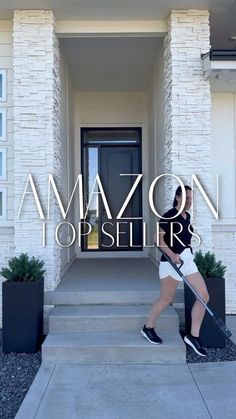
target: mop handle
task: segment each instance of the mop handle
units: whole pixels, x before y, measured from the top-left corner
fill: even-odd
[[[196,297],[201,303],[210,315],[214,321],[215,324],[224,335],[229,339],[232,335],[231,331],[226,326],[221,318],[217,317],[216,316],[210,309],[199,294],[198,293],[192,286],[191,284],[179,269],[176,265],[176,264],[172,262],[171,258],[155,243],[156,246],[169,262],[175,270],[192,291],[193,293]]]

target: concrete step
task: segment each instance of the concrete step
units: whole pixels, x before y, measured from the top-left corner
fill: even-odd
[[[164,342],[159,345],[155,345],[147,341],[141,334],[139,330],[128,332],[101,332],[91,333],[87,332],[75,333],[49,333],[42,345],[42,361],[86,363],[126,363],[152,363],[156,364],[169,363],[186,363],[186,347],[179,333],[171,331],[163,331],[160,335]]]
[[[73,333],[86,331],[87,332],[96,332],[117,331],[135,331],[140,329],[144,324],[151,307],[150,305],[82,305],[80,306],[58,306],[51,310],[49,316],[49,333]],[[179,331],[179,319],[178,315],[172,306],[168,306],[160,315],[156,324],[156,330],[166,330]]]
[[[129,290],[97,290],[95,289],[83,291],[81,290],[75,290],[67,291],[63,290],[45,291],[44,296],[44,305],[68,305],[91,304],[145,304],[149,305],[154,303],[155,300],[159,298],[160,292],[159,286],[157,289],[149,290],[137,290],[133,289]],[[182,303],[184,299],[184,291],[182,287],[178,287],[176,291],[173,301],[175,303]]]

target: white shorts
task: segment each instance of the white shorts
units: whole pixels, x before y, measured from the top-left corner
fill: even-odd
[[[183,274],[184,275],[188,275],[194,273],[198,271],[198,269],[194,261],[194,257],[192,253],[191,252],[190,248],[186,248],[180,255],[181,259],[185,262],[184,263],[180,269]],[[161,279],[165,277],[170,276],[177,280],[178,281],[184,281],[181,277],[168,261],[160,261],[159,270],[159,278]],[[178,268],[181,265],[177,265]]]

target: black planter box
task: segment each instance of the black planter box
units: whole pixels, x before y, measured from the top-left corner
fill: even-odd
[[[210,298],[208,306],[216,316],[221,318],[225,322],[225,278],[205,278],[205,282],[207,287]],[[218,328],[215,324],[211,316],[206,309],[205,314],[200,330],[199,336],[202,342],[203,346],[210,348],[222,348],[226,346],[226,338],[223,334]],[[184,283],[185,314],[185,319],[186,333],[190,333],[191,329],[191,310],[196,298],[188,286]]]
[[[3,325],[2,329],[3,349],[3,353],[14,352],[18,352],[33,353],[37,352],[43,339],[43,310],[44,288],[44,278],[30,282],[22,282],[4,281],[2,284],[2,301]]]

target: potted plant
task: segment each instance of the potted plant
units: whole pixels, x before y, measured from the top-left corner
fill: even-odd
[[[1,269],[0,274],[7,280],[2,283],[2,315],[3,325],[2,329],[3,353],[14,352],[21,352],[32,353],[37,351],[42,341],[43,331],[43,308],[44,286],[44,274],[45,270],[43,268],[44,262],[32,257],[31,260],[25,252],[16,257],[9,259],[8,263],[8,267]]]
[[[196,252],[194,260],[200,273],[204,278],[210,298],[207,306],[225,322],[225,281],[224,277],[226,270],[226,266],[222,265],[222,261],[216,261],[215,253],[208,252],[203,255],[201,250]],[[226,338],[220,331],[215,324],[208,312],[206,311],[200,330],[199,336],[204,347],[226,347]],[[185,312],[185,320],[186,332],[189,333],[191,328],[191,310],[196,298],[186,284],[184,284]]]

